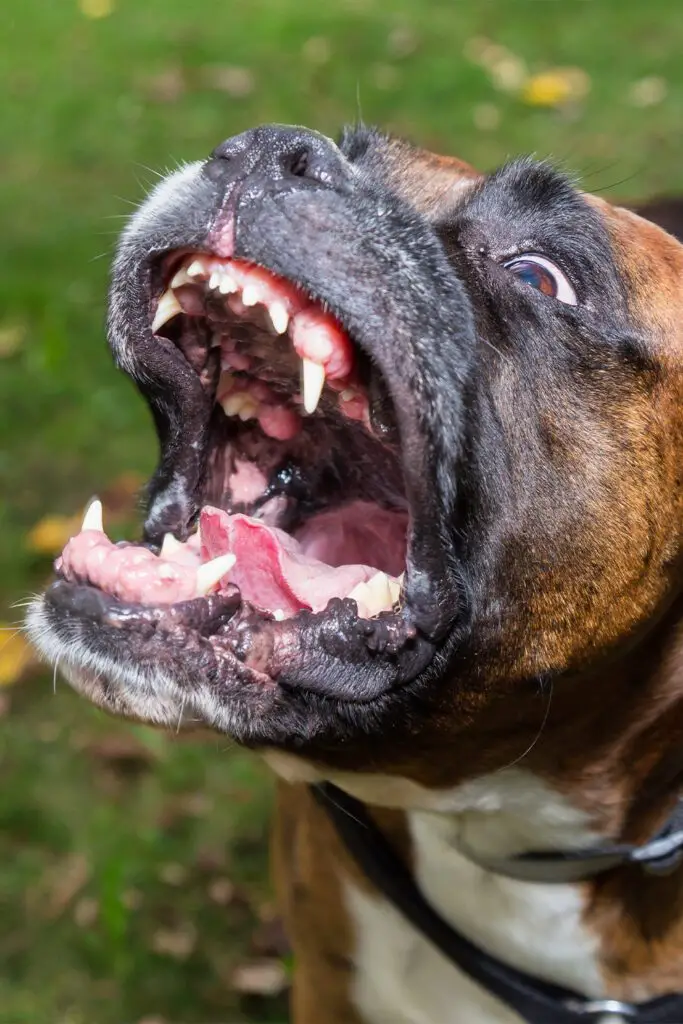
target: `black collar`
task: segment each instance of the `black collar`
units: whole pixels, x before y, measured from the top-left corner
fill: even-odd
[[[637,1004],[611,1000],[591,1000],[572,990],[543,981],[504,963],[476,946],[447,923],[422,895],[410,873],[373,821],[362,803],[328,782],[312,786],[313,793],[332,821],[341,840],[368,878],[414,927],[462,971],[530,1024],[618,1024],[683,1024],[683,993],[670,994]],[[637,863],[653,871],[671,870],[683,856],[683,801],[679,801],[673,815],[651,842],[639,848],[625,844],[566,854],[531,854],[500,863],[507,865],[524,863],[523,873],[501,872],[517,878],[532,879],[534,866],[540,868],[549,864],[582,864],[582,871],[562,879],[574,881],[624,864]],[[537,872],[535,881],[549,881]]]

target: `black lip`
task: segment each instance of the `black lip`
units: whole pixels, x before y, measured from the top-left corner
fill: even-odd
[[[353,601],[333,599],[323,613],[302,613],[280,622],[258,616],[242,603],[236,588],[224,594],[165,606],[128,605],[92,586],[58,579],[44,593],[45,606],[57,634],[68,636],[70,622],[77,621],[82,629],[91,630],[99,649],[134,665],[151,659],[162,668],[173,667],[179,679],[202,678],[209,678],[217,695],[223,685],[226,695],[237,685],[277,686],[291,695],[312,694],[344,703],[367,703],[413,681],[431,662],[436,649],[412,628],[390,617],[371,620],[359,619]]]

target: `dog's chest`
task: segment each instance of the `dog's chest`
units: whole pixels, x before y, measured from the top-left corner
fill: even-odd
[[[582,924],[583,903],[580,886],[525,883],[490,874],[463,857],[453,846],[453,820],[432,815],[416,814],[409,816],[414,843],[414,870],[422,891],[448,922],[477,944],[499,958],[534,975],[595,996],[604,994],[597,964],[597,941]],[[519,1018],[473,983],[406,923],[394,908],[351,883],[346,885],[346,894],[356,939],[353,1001],[367,1024],[519,1024]],[[471,838],[473,821],[462,822]]]

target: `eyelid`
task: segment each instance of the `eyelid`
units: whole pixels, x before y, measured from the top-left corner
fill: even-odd
[[[577,305],[578,301],[576,291],[566,275],[559,266],[547,257],[533,252],[520,253],[514,257],[507,259],[503,265],[508,268],[519,262],[530,262],[535,263],[543,268],[553,275],[557,284],[557,294],[554,299],[570,305]]]

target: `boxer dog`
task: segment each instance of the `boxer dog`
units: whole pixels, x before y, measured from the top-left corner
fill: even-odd
[[[453,963],[360,869],[312,785],[324,781],[358,800],[408,878],[445,924],[498,963],[582,997],[581,1020],[663,1020],[631,1006],[683,991],[683,869],[656,875],[626,863],[579,882],[508,877],[522,854],[647,843],[672,813],[683,777],[683,245],[652,222],[581,191],[546,163],[521,158],[488,175],[362,126],[344,131],[338,143],[304,128],[267,126],[238,135],[162,182],[128,223],[114,261],[108,328],[116,360],[148,401],[158,434],[161,459],[150,485],[143,544],[112,544],[95,501],[57,563],[57,579],[30,609],[29,626],[36,645],[86,697],[115,714],[172,727],[198,721],[262,753],[281,778],[274,848],[276,880],[295,957],[292,1016],[296,1024],[503,1024],[528,1018]]]

